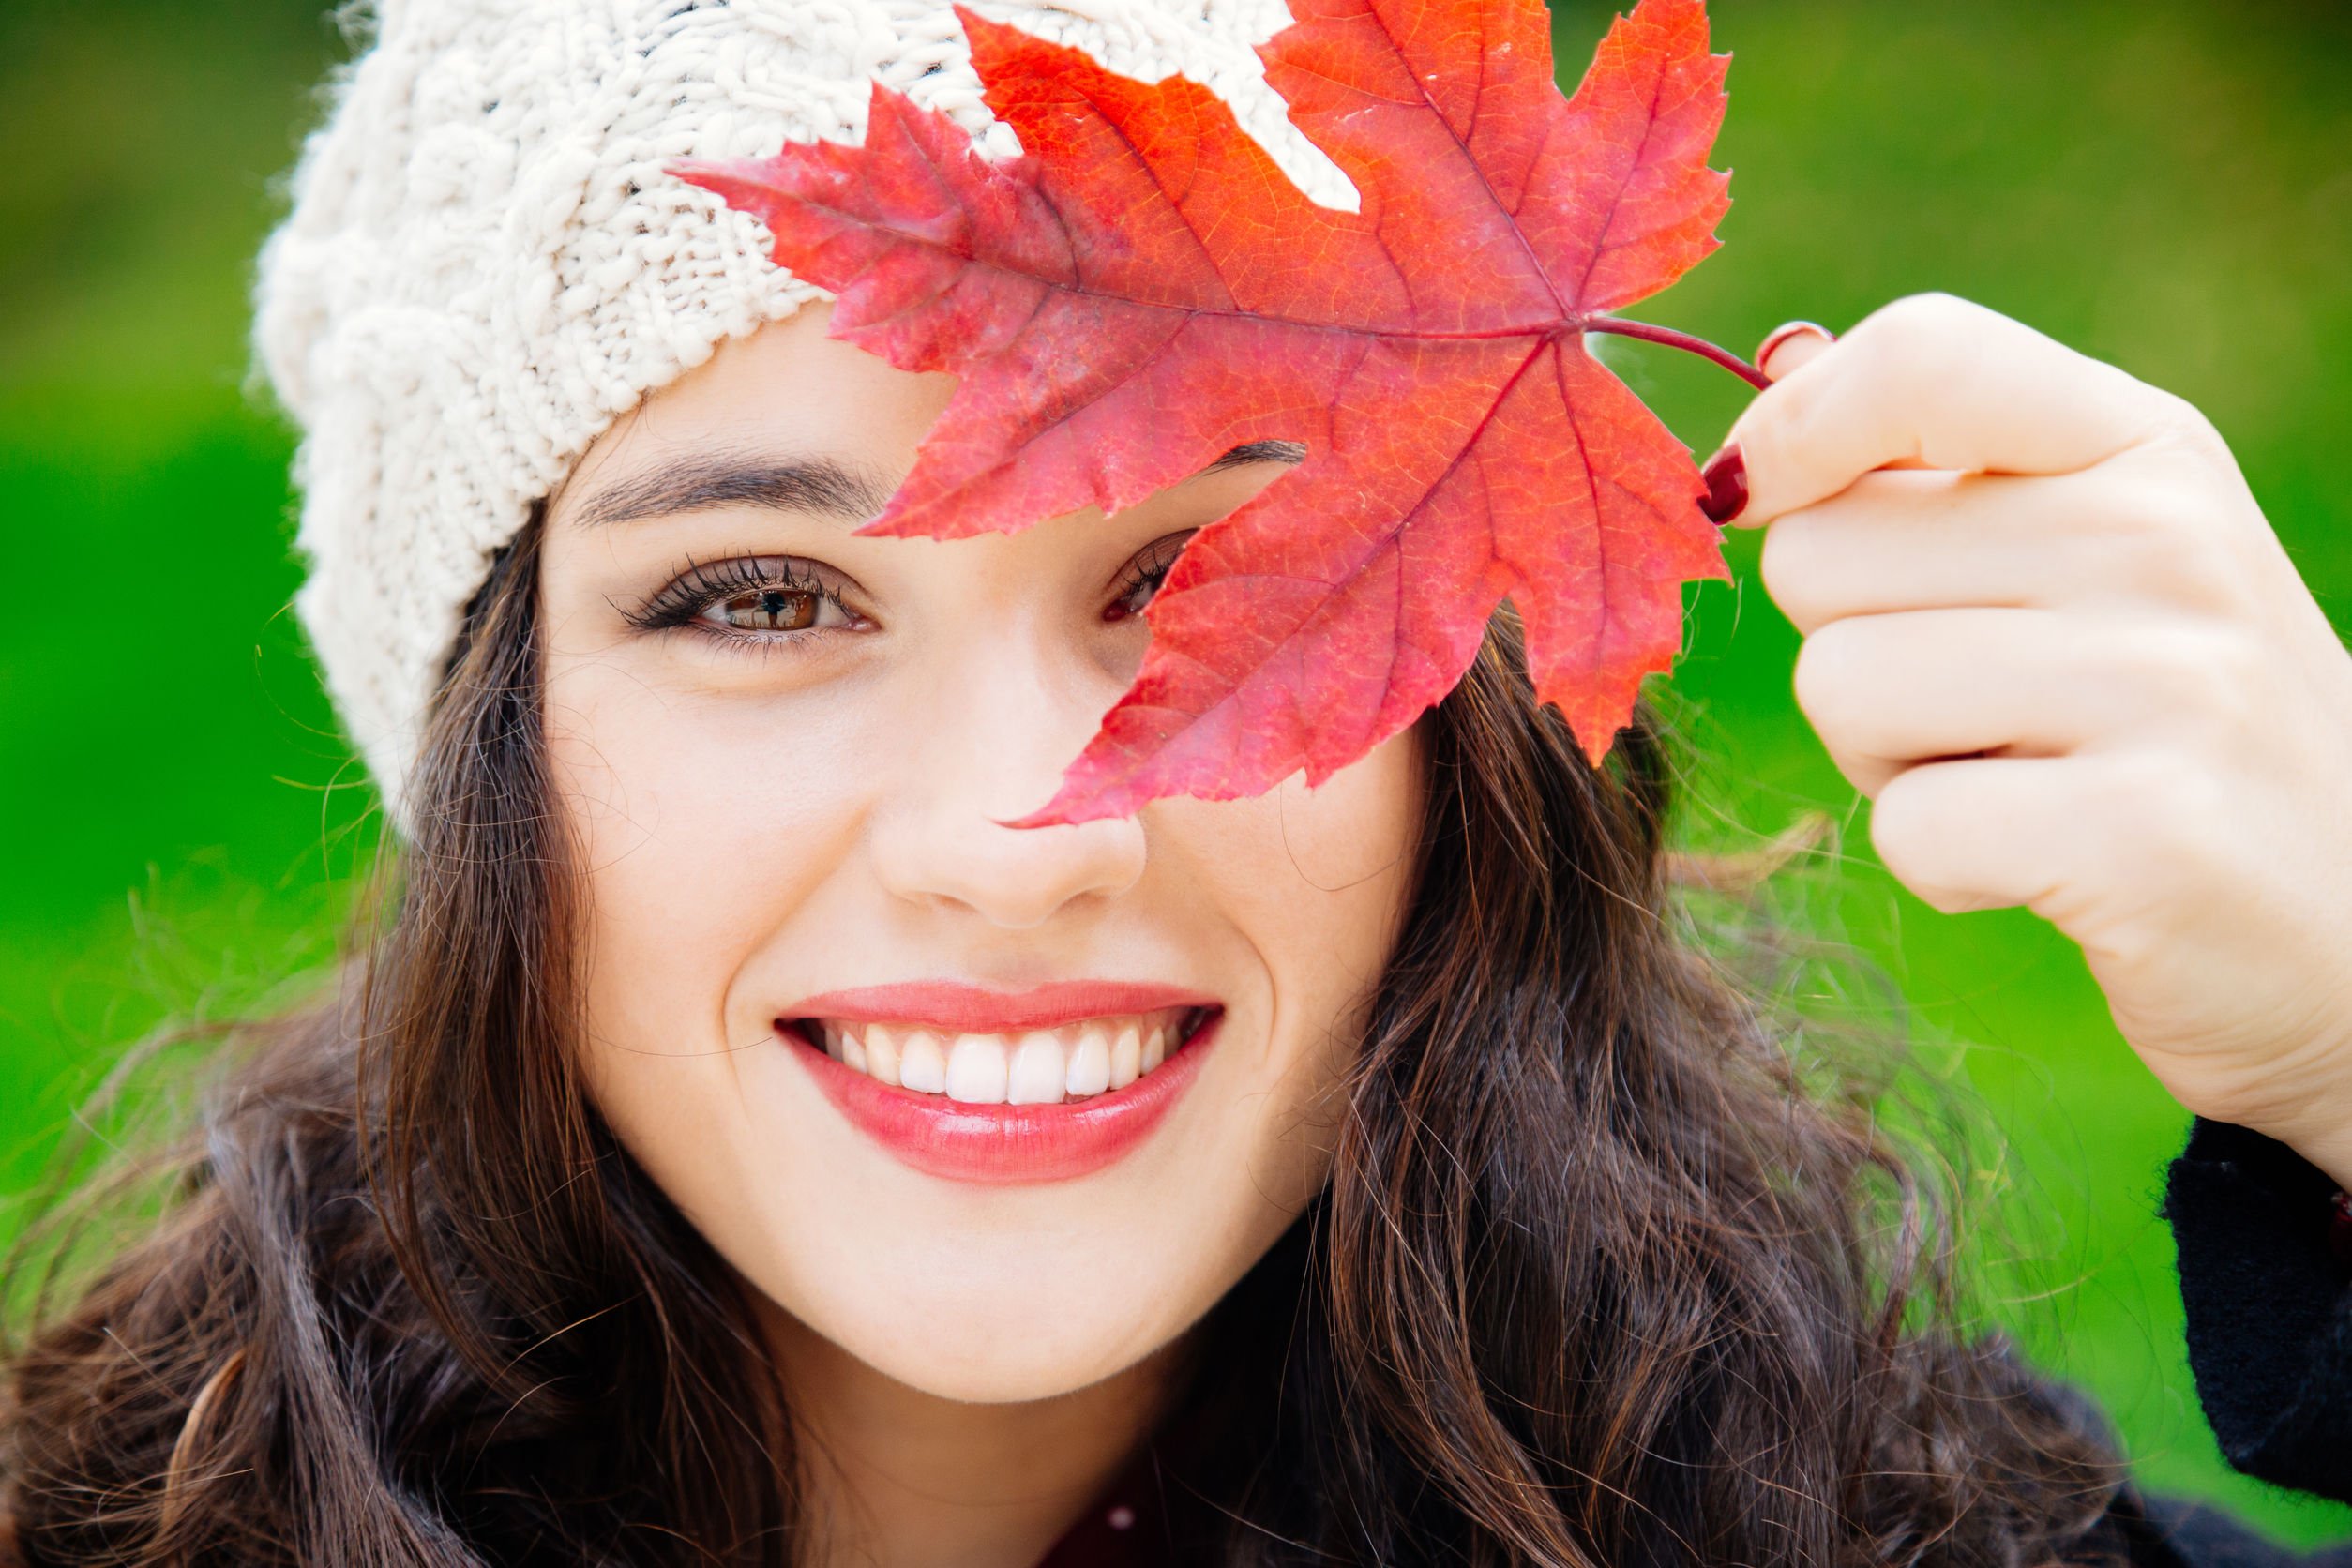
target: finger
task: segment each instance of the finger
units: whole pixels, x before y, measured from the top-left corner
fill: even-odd
[[[2194,679],[2194,647],[2163,630],[2041,610],[1963,608],[1835,620],[1805,640],[1793,678],[1799,704],[1848,779],[1865,794],[1877,795],[1896,775],[1922,762],[1991,752],[2015,756],[2059,757],[2157,720]]]
[[[1813,360],[1837,340],[1835,333],[1817,324],[1806,321],[1791,321],[1766,337],[1754,362],[1772,381],[1784,379]],[[1907,458],[1886,465],[1890,468],[1922,468],[1927,465]]]
[[[2037,476],[1884,471],[1864,475],[1835,497],[1785,515],[1772,524],[1759,555],[1760,576],[1776,604],[1803,633],[1847,616],[1969,605],[2006,607],[2076,605],[2142,596],[2185,602],[2222,583],[2179,515],[2185,509],[2177,487],[2103,467],[2086,474]]]
[[[2048,912],[2103,832],[2081,784],[2084,764],[2078,760],[1998,758],[1938,762],[1910,769],[1887,783],[1872,811],[1872,843],[1890,871],[1922,900],[1945,913],[2023,906]]]
[[[1908,459],[1934,468],[2005,474],[2060,474],[2088,467],[2133,445],[2172,417],[2177,400],[1991,310],[1945,296],[1928,294],[1890,306],[1756,398],[1733,427],[1729,440],[1745,470],[1746,505],[1739,520],[1754,526],[1840,492],[1864,474]]]
[[[1836,340],[1833,333],[1817,324],[1801,320],[1785,323],[1764,339],[1755,356],[1755,364],[1770,381],[1784,378],[1811,362]],[[1706,464],[1701,475],[1708,490],[1700,509],[1719,524],[1734,520],[1747,505],[1746,473],[1735,447],[1726,447]]]
[[[1836,340],[1834,333],[1817,324],[1800,320],[1784,324],[1764,339],[1756,355],[1755,364],[1768,377],[1777,382],[1811,362]]]

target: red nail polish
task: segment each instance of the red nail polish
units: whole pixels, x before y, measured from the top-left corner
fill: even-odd
[[[1719,525],[1733,521],[1744,509],[1750,497],[1744,456],[1736,443],[1726,446],[1708,461],[1701,472],[1708,492],[1699,504],[1703,514]]]
[[[1772,332],[1758,348],[1754,362],[1758,368],[1767,368],[1774,353],[1791,339],[1802,336],[1817,337],[1827,342],[1835,342],[1836,335],[1828,328],[1808,321],[1793,321]]]

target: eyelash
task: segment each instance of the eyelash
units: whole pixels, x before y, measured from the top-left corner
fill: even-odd
[[[1105,613],[1105,620],[1115,621],[1128,619],[1142,611],[1124,610],[1123,606],[1138,593],[1149,588],[1154,595],[1162,585],[1189,537],[1189,534],[1153,543],[1134,558],[1123,571],[1119,592]]]
[[[641,632],[692,630],[729,643],[771,646],[799,641],[816,629],[760,633],[723,629],[701,620],[702,615],[719,601],[746,591],[768,590],[814,596],[854,624],[865,619],[846,604],[838,590],[809,570],[807,564],[791,558],[736,556],[710,564],[689,558],[670,583],[639,607],[621,611],[627,624]]]

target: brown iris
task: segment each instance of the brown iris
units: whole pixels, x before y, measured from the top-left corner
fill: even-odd
[[[777,631],[806,629],[816,624],[820,609],[819,595],[813,592],[776,587],[764,587],[729,596],[717,606],[727,624],[736,629],[755,631]]]

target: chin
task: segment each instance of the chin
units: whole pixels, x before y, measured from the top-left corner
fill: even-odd
[[[1064,1396],[1129,1369],[1161,1348],[1179,1331],[1136,1330],[1126,1310],[1075,1292],[1022,1292],[1019,1300],[998,1304],[966,1302],[926,1304],[885,1325],[867,1318],[828,1324],[822,1316],[802,1320],[849,1354],[898,1382],[935,1397],[968,1403],[1023,1403]]]
[[[1139,1355],[1124,1359],[1109,1358],[1078,1363],[1052,1354],[1006,1355],[991,1360],[985,1349],[951,1364],[912,1356],[902,1365],[868,1362],[881,1372],[932,1397],[972,1404],[1012,1404],[1036,1402],[1069,1395],[1124,1370],[1145,1357]]]

